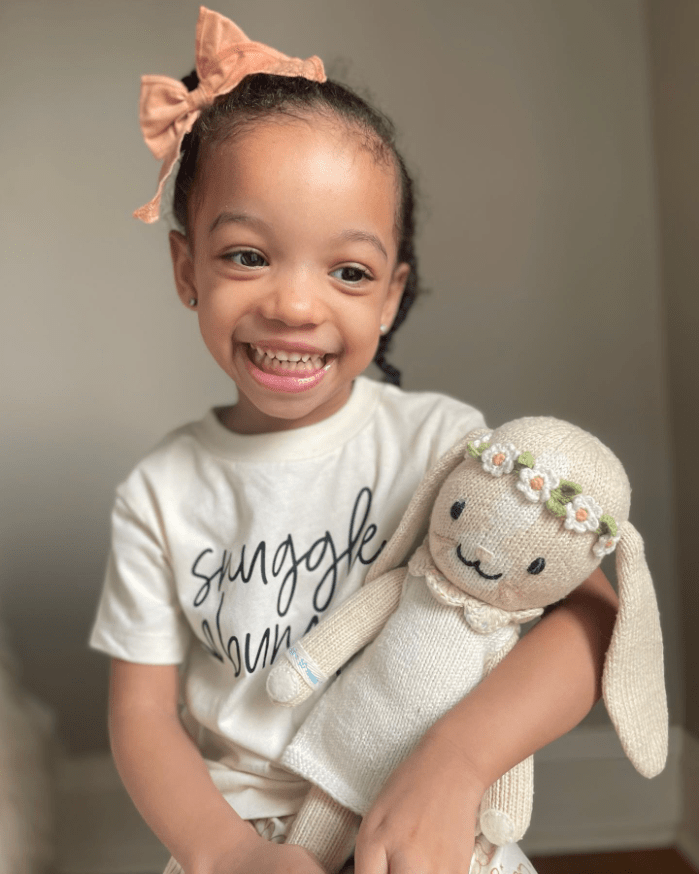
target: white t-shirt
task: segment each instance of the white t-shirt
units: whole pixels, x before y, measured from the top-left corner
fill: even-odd
[[[283,815],[296,812],[309,784],[280,766],[277,761],[322,690],[296,709],[283,708],[269,702],[264,686],[270,664],[333,607],[359,587],[368,568],[396,526],[425,470],[461,436],[484,425],[481,414],[462,402],[434,393],[410,393],[360,376],[346,405],[328,419],[308,427],[261,435],[238,435],[226,429],[212,410],[203,419],[172,432],[147,456],[118,489],[113,516],[113,540],[101,599],[90,645],[116,658],[138,663],[182,665],[183,719],[206,758],[216,784],[243,819]]]

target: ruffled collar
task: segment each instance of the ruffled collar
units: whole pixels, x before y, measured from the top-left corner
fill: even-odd
[[[522,610],[508,611],[488,604],[468,594],[450,582],[437,568],[426,544],[424,542],[416,551],[408,563],[409,572],[413,575],[424,577],[431,593],[437,600],[447,605],[462,608],[467,622],[474,631],[484,634],[488,634],[510,625],[518,625],[538,617],[542,614],[544,608],[534,608]]]

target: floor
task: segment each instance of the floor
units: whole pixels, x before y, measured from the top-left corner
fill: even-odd
[[[652,850],[568,856],[531,857],[531,861],[538,874],[667,874],[696,874],[699,870],[673,849]]]
[[[652,850],[561,856],[531,857],[531,862],[536,868],[537,874],[697,874],[699,870],[673,849]]]

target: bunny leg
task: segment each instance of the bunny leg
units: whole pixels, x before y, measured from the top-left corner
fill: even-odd
[[[336,874],[351,854],[361,819],[359,815],[343,807],[318,787],[312,786],[291,828],[287,842],[301,846],[315,855],[328,874]]]
[[[480,830],[491,843],[498,845],[519,841],[527,830],[531,817],[533,798],[533,757],[530,756],[506,773],[487,789],[481,802],[480,813]]]
[[[487,789],[482,799],[480,807],[480,832],[492,843],[499,846],[520,840],[529,826],[533,803],[533,757],[529,757],[506,773]],[[514,646],[518,638],[516,633],[507,644],[488,659],[484,668],[484,674],[489,674]]]

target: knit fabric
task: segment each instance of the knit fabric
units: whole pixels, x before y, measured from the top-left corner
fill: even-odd
[[[462,608],[468,624],[482,634],[487,634],[507,626],[531,621],[542,614],[544,608],[534,608],[515,611],[507,611],[474,598],[464,591],[451,583],[435,566],[427,545],[422,544],[408,563],[412,573],[423,576],[434,597],[438,600],[450,606]]]
[[[469,624],[463,611],[446,604],[434,597],[424,578],[408,573],[399,607],[389,619],[381,633],[358,657],[321,699],[283,755],[282,763],[323,789],[342,805],[360,814],[365,814],[391,772],[411,751],[428,728],[460,700],[482,677],[485,663],[494,652],[510,646],[517,635],[516,626],[510,624],[484,635]]]
[[[359,816],[336,802],[313,785],[289,833],[288,843],[300,845],[315,855],[325,869],[332,874],[340,870],[352,852],[361,820]]]
[[[617,572],[620,603],[620,614],[606,658],[603,680],[603,692],[609,714],[617,730],[625,752],[642,776],[653,777],[663,770],[667,756],[668,740],[668,714],[665,696],[662,641],[654,589],[645,559],[642,539],[631,523],[625,522],[619,544]]]

